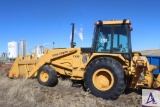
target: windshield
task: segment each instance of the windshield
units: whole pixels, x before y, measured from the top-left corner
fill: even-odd
[[[93,46],[95,46],[95,52],[99,52],[116,53],[128,53],[129,51],[129,32],[130,32],[128,28],[128,25],[109,25],[105,26],[106,25],[102,26],[98,28],[97,27],[97,31],[96,36],[94,42],[97,43]]]

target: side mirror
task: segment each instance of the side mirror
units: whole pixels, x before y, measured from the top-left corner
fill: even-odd
[[[133,29],[130,25],[130,28],[129,26],[131,32]]]

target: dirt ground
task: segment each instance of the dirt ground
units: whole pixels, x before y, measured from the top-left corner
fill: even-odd
[[[82,87],[74,87],[72,86],[72,82],[69,80],[65,80],[59,79],[59,82],[57,86],[53,87],[47,87],[43,86],[38,83],[37,79],[11,79],[7,77],[7,73],[11,65],[7,65],[1,64],[0,67],[0,99],[1,97],[0,103],[0,107],[116,107],[139,107],[142,105],[141,100],[142,99],[141,94],[137,94],[135,91],[131,91],[127,93],[123,94],[117,99],[112,101],[110,100],[106,100],[99,98],[96,97],[84,91]]]

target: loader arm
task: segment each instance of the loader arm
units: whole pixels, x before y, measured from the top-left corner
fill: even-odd
[[[46,49],[43,56],[41,58],[33,57],[33,59],[31,55],[28,55],[28,56],[24,58],[21,56],[18,57],[15,61],[13,65],[8,74],[8,77],[11,78],[17,78],[21,77],[30,78],[32,77],[33,78],[37,76],[37,72],[39,69],[41,67],[47,63],[49,63],[53,60],[59,58],[61,58],[73,53],[77,52],[77,49],[57,49],[59,50],[57,53],[56,49],[50,50]]]

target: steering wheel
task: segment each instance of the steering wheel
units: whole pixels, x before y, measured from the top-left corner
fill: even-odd
[[[98,45],[99,49],[101,47],[103,47],[103,43],[99,42],[98,41]]]
[[[122,52],[126,52],[126,49],[124,48],[122,48]]]
[[[103,48],[103,46],[104,44],[100,42],[98,42],[97,46],[98,50],[99,48]]]

